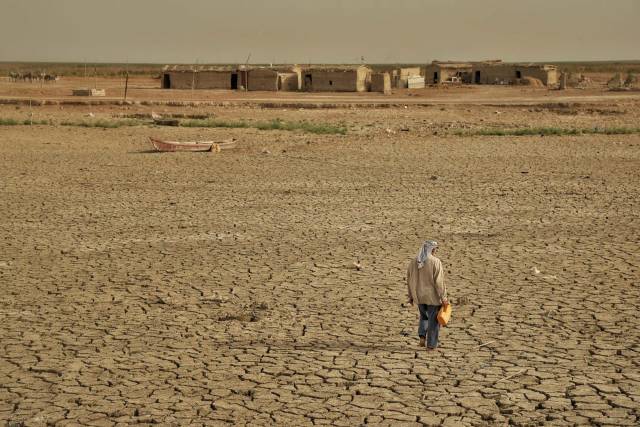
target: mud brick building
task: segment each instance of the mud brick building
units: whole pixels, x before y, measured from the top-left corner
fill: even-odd
[[[253,91],[296,91],[300,89],[300,68],[295,66],[286,68],[269,68],[265,67],[257,68],[248,69],[247,86],[248,90]]]
[[[364,92],[369,90],[371,81],[371,68],[361,65],[359,66],[338,66],[334,67],[326,66],[311,66],[302,70],[302,90],[312,92]]]
[[[558,84],[558,74],[556,66],[552,65],[534,64],[516,64],[495,62],[491,63],[485,63],[480,62],[472,64],[471,75],[471,83],[478,84],[517,84],[521,81],[528,78],[532,78],[540,80],[545,86],[554,86]]]
[[[410,77],[415,76],[422,76],[420,67],[409,67],[407,68],[400,68],[394,73],[393,86],[397,88],[408,88],[408,81]]]
[[[388,72],[384,72],[380,73],[373,73],[371,76],[371,92],[381,92],[385,94],[391,93],[391,80],[390,76]]]
[[[434,61],[425,67],[424,72],[427,84],[436,84],[456,81],[469,84],[518,84],[528,79],[536,79],[546,86],[554,86],[558,84],[558,75],[557,68],[553,65],[525,63],[505,63],[499,60],[489,60],[491,61],[468,62]]]
[[[246,71],[232,67],[223,67],[187,66],[177,65],[175,66],[166,66],[163,70],[161,78],[161,87],[168,89],[224,89],[231,90],[245,87],[246,83]]]
[[[452,82],[456,80],[460,82],[471,83],[471,78],[472,64],[464,62],[447,62],[434,61],[425,67],[424,72],[425,80],[427,84],[438,84],[446,82]]]

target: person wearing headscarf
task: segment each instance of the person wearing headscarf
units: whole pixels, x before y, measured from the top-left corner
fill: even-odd
[[[407,273],[408,300],[411,305],[417,304],[420,316],[419,318],[418,335],[420,339],[420,346],[425,346],[429,350],[434,350],[438,347],[439,326],[437,315],[442,305],[448,304],[447,291],[444,281],[444,273],[441,261],[435,255],[439,244],[433,240],[426,240],[419,250],[417,256],[412,259],[408,266]]]

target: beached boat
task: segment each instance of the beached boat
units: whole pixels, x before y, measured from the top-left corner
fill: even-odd
[[[230,140],[222,142],[208,141],[189,141],[185,142],[169,141],[164,141],[150,136],[149,139],[155,149],[160,152],[173,152],[180,151],[197,152],[218,151],[235,147],[235,140]]]

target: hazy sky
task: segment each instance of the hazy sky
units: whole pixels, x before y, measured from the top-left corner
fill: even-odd
[[[640,59],[640,0],[288,0],[4,0],[0,0],[0,61],[160,62],[243,63],[250,52],[251,62],[326,63],[357,63],[363,55],[366,62],[423,62],[435,59],[501,59],[515,61]]]

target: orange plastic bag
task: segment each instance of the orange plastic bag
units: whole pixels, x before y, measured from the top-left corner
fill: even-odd
[[[442,326],[446,326],[450,320],[452,311],[451,303],[444,305],[442,305],[438,313],[437,317],[438,323]]]

